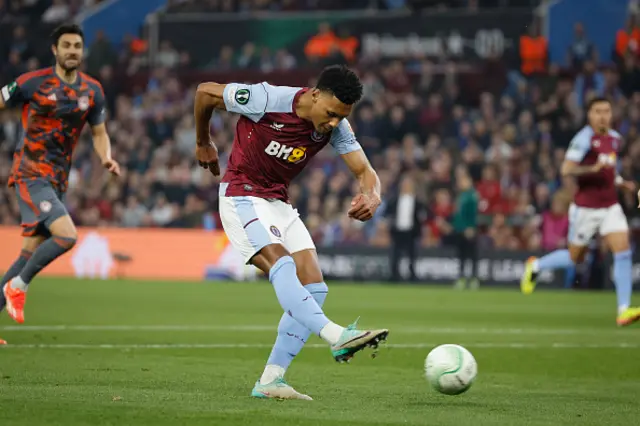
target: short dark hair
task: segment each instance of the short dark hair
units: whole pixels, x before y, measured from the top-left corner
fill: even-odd
[[[59,26],[52,32],[51,37],[52,44],[57,46],[60,38],[66,34],[75,34],[80,36],[84,40],[84,33],[82,29],[76,24],[63,24]]]
[[[591,111],[591,110],[596,104],[601,103],[606,103],[611,104],[611,102],[608,98],[600,96],[598,96],[593,98],[588,102],[587,107],[587,112]]]
[[[316,87],[319,90],[333,94],[338,100],[347,105],[352,105],[356,103],[362,98],[363,88],[359,78],[354,71],[343,65],[333,65],[325,68],[320,75]]]

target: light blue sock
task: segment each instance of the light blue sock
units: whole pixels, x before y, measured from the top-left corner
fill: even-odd
[[[310,335],[310,331],[305,327],[296,321],[288,314],[284,313],[280,321],[278,328],[278,335],[266,365],[277,365],[281,367],[285,370],[288,368],[292,361],[302,349]],[[327,296],[328,290],[327,284],[323,283],[310,284],[305,286],[307,290],[313,297],[319,306],[322,307]]]
[[[574,266],[574,264],[567,249],[554,251],[538,259],[534,265],[534,272],[538,272],[548,270],[564,269],[569,268]]]
[[[295,320],[316,335],[320,335],[320,331],[330,322],[314,298],[309,292],[300,282],[297,276],[296,266],[292,257],[288,256],[284,256],[277,261],[270,271],[269,276],[270,281],[275,289],[276,295],[283,309],[287,313]]]
[[[630,305],[632,290],[632,254],[630,250],[625,251],[614,254],[614,260],[613,277],[616,289],[618,308],[620,310],[628,308]]]

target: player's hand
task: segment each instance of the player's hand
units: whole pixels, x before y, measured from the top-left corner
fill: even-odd
[[[640,208],[640,189],[637,194],[638,200],[638,208]]]
[[[351,203],[351,207],[348,212],[349,217],[363,222],[371,219],[375,213],[381,202],[380,197],[376,194],[364,194],[360,193],[354,197]]]
[[[611,166],[607,163],[603,162],[598,161],[600,162],[597,162],[593,165],[592,170],[593,173],[596,173],[600,171],[609,166]]]
[[[103,167],[109,171],[111,173],[116,176],[121,176],[120,166],[119,166],[118,162],[112,159],[107,159],[102,162]]]
[[[214,176],[219,176],[220,174],[218,151],[217,148],[212,140],[209,140],[203,143],[198,142],[196,148],[196,158],[200,166],[204,168],[209,170]]]

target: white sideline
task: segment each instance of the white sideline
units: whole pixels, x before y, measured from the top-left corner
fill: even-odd
[[[233,326],[209,324],[211,325],[21,325],[0,326],[0,331],[28,331],[51,332],[76,331],[156,331],[160,332],[165,331],[183,332],[196,331],[258,332],[265,331],[277,332],[277,327],[269,325],[239,325]],[[632,329],[617,329],[612,326],[611,328],[595,329],[566,329],[544,328],[493,328],[481,327],[477,328],[437,327],[389,327],[395,334],[485,334],[493,335],[516,334],[541,335],[613,335],[622,334],[635,336],[636,330]]]
[[[220,344],[11,344],[0,346],[0,350],[17,349],[117,349],[124,350],[147,349],[264,349],[271,348],[273,344],[218,343]],[[560,343],[541,344],[521,343],[501,343],[481,342],[479,343],[457,343],[469,348],[494,348],[517,349],[640,349],[640,343],[586,344]],[[387,344],[382,346],[382,351],[386,348],[395,349],[431,349],[440,343],[419,343],[417,344]],[[323,349],[327,350],[328,346],[323,344],[308,344],[305,348]]]

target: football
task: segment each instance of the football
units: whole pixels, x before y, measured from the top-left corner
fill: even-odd
[[[434,389],[441,393],[448,395],[458,395],[468,390],[475,380],[477,373],[477,364],[475,359],[471,353],[465,348],[459,345],[451,344],[446,344],[435,347],[428,355],[425,361],[425,374],[428,381]]]

